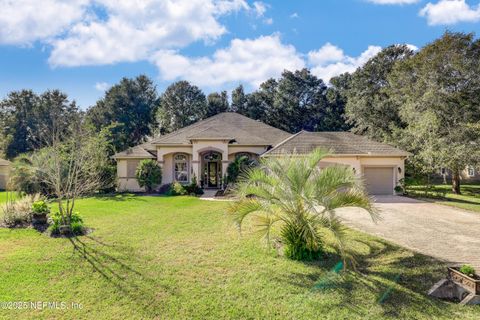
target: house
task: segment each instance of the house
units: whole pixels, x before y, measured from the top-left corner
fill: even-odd
[[[203,188],[220,188],[229,163],[239,156],[246,156],[253,160],[260,157],[277,156],[292,152],[303,154],[319,147],[330,150],[332,154],[322,162],[320,166],[345,165],[350,167],[365,179],[368,191],[373,194],[392,194],[394,188],[404,176],[404,161],[409,154],[408,153],[385,144],[372,141],[365,137],[346,132],[310,132],[302,131],[294,135],[236,113],[225,112],[203,120],[169,134],[157,138],[114,155],[117,162],[118,189],[122,191],[142,191],[135,178],[135,170],[142,159],[155,159],[162,168],[162,184],[174,182],[189,183],[194,176]]]
[[[461,171],[460,172],[460,179],[465,182],[479,182],[480,180],[480,169],[472,165],[470,165],[466,167]],[[452,171],[446,168],[441,168],[435,178],[442,178],[443,181],[447,181],[447,180],[452,178]]]
[[[8,182],[10,174],[11,166],[11,162],[7,160],[1,159],[0,160],[0,190],[5,190],[7,187]]]

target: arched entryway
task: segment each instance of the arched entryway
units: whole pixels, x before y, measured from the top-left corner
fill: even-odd
[[[222,170],[222,154],[218,152],[214,151],[207,151],[202,154],[202,161],[201,165],[202,171],[202,182],[204,188],[221,188]]]

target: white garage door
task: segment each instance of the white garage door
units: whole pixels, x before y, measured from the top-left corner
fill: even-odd
[[[394,171],[392,167],[364,167],[363,169],[364,179],[366,184],[366,188],[369,194],[378,195],[389,195],[393,194],[394,184]]]

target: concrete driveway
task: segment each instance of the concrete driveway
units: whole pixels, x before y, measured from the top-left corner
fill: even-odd
[[[376,223],[372,222],[368,214],[358,209],[352,208],[346,208],[339,210],[339,214],[349,226],[383,238],[395,243],[426,255],[438,258],[455,264],[468,263],[480,270],[480,214],[450,207],[403,197],[393,196],[376,196],[376,205],[381,211],[381,220]]]

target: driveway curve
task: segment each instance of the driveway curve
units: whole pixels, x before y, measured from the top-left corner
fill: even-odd
[[[370,219],[369,215],[355,208],[344,208],[338,211],[339,214],[349,226],[383,238],[397,244],[421,253],[455,264],[470,263],[479,270],[480,266],[480,214],[433,203],[421,201],[405,197],[393,196],[376,196],[376,206],[380,209],[381,220],[375,223]]]

